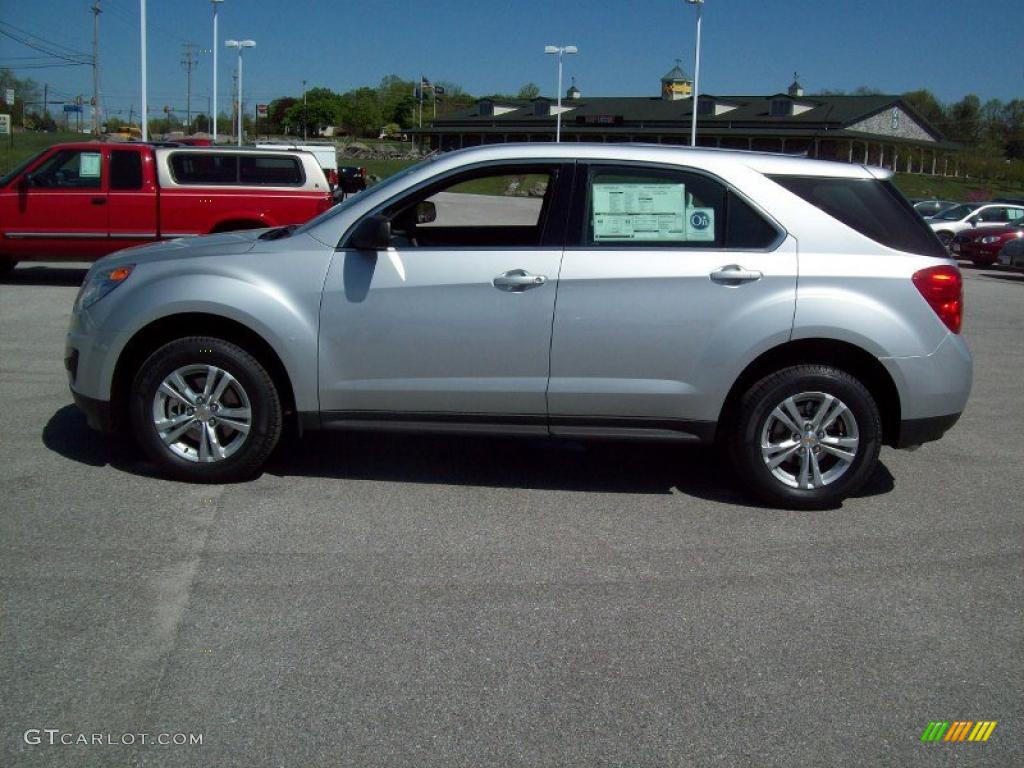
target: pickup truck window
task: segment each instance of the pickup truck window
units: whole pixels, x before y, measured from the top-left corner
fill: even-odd
[[[242,184],[289,185],[300,185],[304,183],[304,178],[301,166],[297,158],[273,156],[241,156],[240,161],[240,180]]]
[[[38,187],[64,189],[100,189],[102,181],[102,157],[100,151],[82,150],[65,150],[57,153],[43,164],[32,176],[32,185]]]
[[[236,184],[238,179],[238,155],[223,155],[180,153],[175,153],[170,156],[170,166],[173,178],[178,184]]]
[[[198,185],[207,184],[226,185],[249,184],[276,186],[301,186],[305,180],[300,160],[293,157],[249,154],[243,155],[181,152],[172,154],[169,160],[171,173],[176,183],[186,185]]]
[[[112,150],[110,162],[110,190],[134,190],[141,189],[143,184],[142,157],[138,151]]]

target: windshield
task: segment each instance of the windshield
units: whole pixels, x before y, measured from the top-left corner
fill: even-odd
[[[43,154],[48,149],[44,149],[27,159],[3,176],[0,180],[0,187],[5,187]]]
[[[936,214],[933,218],[941,220],[952,221],[957,221],[969,215],[977,206],[965,204],[961,204],[950,209]]]
[[[360,202],[368,193],[377,193],[397,184],[407,177],[433,162],[439,156],[435,154],[417,163],[358,193],[348,196],[345,200],[303,224],[296,232],[303,233],[346,210],[354,204]]]

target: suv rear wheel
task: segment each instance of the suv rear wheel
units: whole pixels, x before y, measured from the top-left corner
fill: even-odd
[[[140,368],[132,387],[131,410],[134,431],[143,449],[163,470],[181,479],[202,482],[227,482],[249,478],[258,471],[279,440],[282,429],[282,409],[277,389],[265,368],[241,347],[221,339],[197,336],[178,339],[158,348]]]
[[[812,509],[834,506],[861,487],[875,469],[881,444],[881,421],[877,404],[862,383],[842,370],[822,365],[801,365],[783,369],[763,378],[751,387],[741,399],[738,417],[733,427],[729,446],[732,459],[746,486],[756,495],[770,504],[800,509]]]

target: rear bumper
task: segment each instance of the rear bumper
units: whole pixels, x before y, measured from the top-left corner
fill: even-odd
[[[962,414],[956,413],[943,416],[903,420],[900,425],[900,432],[898,441],[895,447],[900,448],[912,448],[927,442],[938,440],[957,422]]]

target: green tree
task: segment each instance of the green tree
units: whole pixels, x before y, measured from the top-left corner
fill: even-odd
[[[949,138],[969,146],[975,146],[979,141],[981,134],[981,104],[979,98],[973,94],[969,94],[960,101],[950,105],[948,116],[948,127],[946,132]]]
[[[377,90],[365,87],[344,94],[341,120],[341,124],[350,135],[357,136],[377,136],[383,121],[378,94]]]
[[[517,95],[517,99],[525,99],[527,100],[537,98],[540,94],[540,89],[538,85],[532,82],[528,82],[521,87]]]
[[[413,94],[415,83],[409,80],[405,80],[394,74],[383,77],[377,88],[377,92],[382,121],[386,123],[396,123],[403,127],[411,127],[413,123],[413,116],[416,104]]]
[[[912,91],[903,94],[902,98],[909,104],[930,123],[941,130],[946,122],[946,109],[929,89],[921,89]]]

